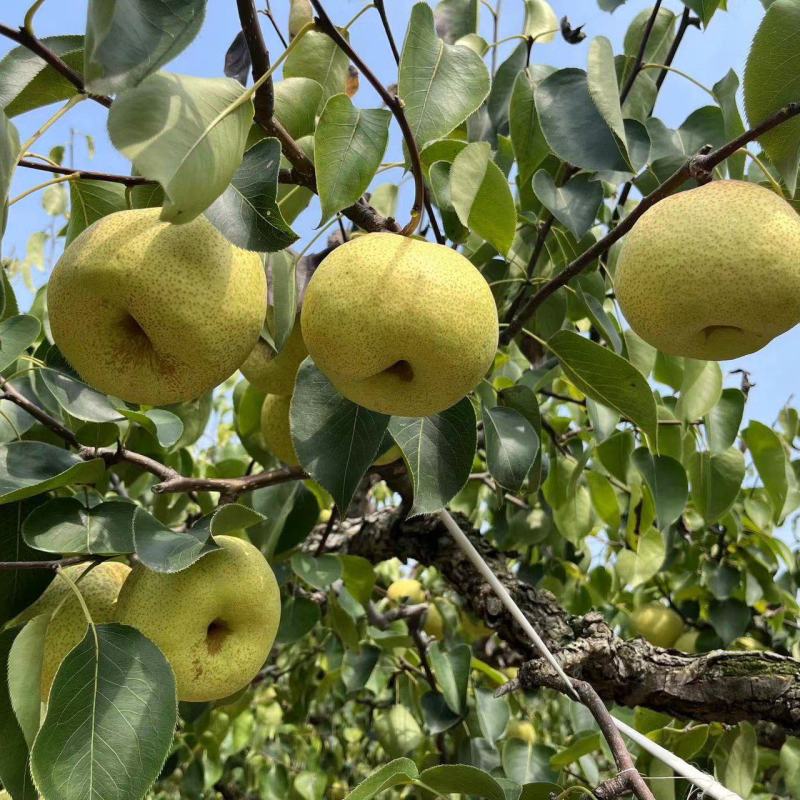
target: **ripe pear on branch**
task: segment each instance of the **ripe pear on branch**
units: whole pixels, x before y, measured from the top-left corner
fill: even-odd
[[[260,551],[250,543],[234,537],[221,535],[214,538],[220,549],[209,553],[186,569],[176,573],[158,573],[139,564],[134,567],[119,596],[116,615],[117,621],[137,628],[161,649],[174,670],[179,700],[198,702],[224,698],[246,686],[264,665],[277,633],[281,609],[280,592],[272,569]]]
[[[462,255],[447,247],[391,233],[374,233],[355,238],[331,252],[318,267],[307,286],[301,317],[303,339],[316,365],[345,397],[373,411],[402,416],[426,416],[448,409],[477,385],[492,364],[498,340],[498,317],[491,290],[481,273]]]
[[[666,354],[708,360],[727,360],[755,352],[800,321],[800,218],[791,206],[776,193],[752,182],[721,180],[665,198],[644,213],[624,239],[615,274],[615,293],[625,316],[636,334]]]
[[[93,387],[132,403],[161,405],[195,399],[228,378],[248,356],[258,339],[266,313],[266,279],[260,255],[236,248],[202,217],[181,226],[159,221],[160,208],[119,211],[101,218],[83,232],[68,246],[51,275],[47,292],[50,323],[55,344],[83,379]]]

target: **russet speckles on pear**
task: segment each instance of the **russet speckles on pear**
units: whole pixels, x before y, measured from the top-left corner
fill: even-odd
[[[319,266],[308,285],[301,315],[303,339],[316,365],[345,397],[373,411],[404,416],[426,416],[449,408],[476,386],[492,364],[498,341],[498,319],[494,300],[484,276],[462,255],[447,247],[389,233],[375,233],[357,237],[334,250]]]
[[[771,190],[745,181],[721,180],[668,197],[649,209],[628,233],[621,249],[614,280],[616,295],[626,319],[637,334],[666,354],[709,360],[731,359],[756,351],[800,321],[800,218],[789,204]]]
[[[85,381],[96,388],[130,402],[163,405],[196,398],[228,378],[249,355],[259,336],[266,311],[266,279],[260,255],[234,247],[203,216],[181,226],[159,221],[160,208],[120,211],[97,220],[68,246],[52,273],[47,292],[50,325],[56,345]]]
[[[206,555],[186,569],[176,573],[158,573],[137,564],[124,585],[117,602],[116,621],[136,627],[161,649],[175,673],[179,700],[196,702],[223,698],[246,686],[264,665],[274,641],[280,619],[280,591],[272,569],[260,551],[247,541],[230,536],[219,535],[214,538],[221,549]]]

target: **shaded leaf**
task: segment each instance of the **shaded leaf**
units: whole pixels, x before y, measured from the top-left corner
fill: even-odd
[[[702,515],[707,524],[712,524],[725,514],[733,504],[740,490],[745,474],[745,460],[743,455],[735,446],[721,452],[696,452],[692,459],[689,472],[691,480],[692,498],[697,511]]]
[[[420,775],[420,782],[442,795],[459,794],[474,796],[491,800],[506,800],[506,796],[501,787],[489,773],[476,767],[463,764],[443,764],[425,769]]]
[[[133,519],[133,535],[136,555],[145,566],[157,572],[172,573],[186,569],[204,555],[220,548],[212,538],[208,526],[198,525],[185,532],[177,532],[170,529],[141,507],[137,507]]]
[[[552,176],[544,169],[537,171],[533,178],[533,190],[538,198],[557,220],[567,227],[576,239],[580,239],[593,225],[604,198],[601,182],[590,180],[589,174],[583,173],[572,178],[562,186],[556,186]]]
[[[632,455],[632,461],[643,477],[653,496],[659,528],[664,530],[680,516],[684,509],[688,495],[688,482],[686,472],[681,464],[670,456],[657,455],[653,456],[647,448],[642,447],[635,450]]]
[[[36,317],[29,315],[18,315],[7,318],[0,323],[0,370],[4,370],[15,362],[38,338],[41,331],[41,324]]]
[[[407,758],[400,758],[392,761],[375,770],[347,796],[347,800],[369,800],[384,791],[392,787],[409,783],[418,777],[419,773],[414,762]]]
[[[283,74],[285,78],[299,77],[313,79],[323,88],[323,99],[346,91],[349,66],[349,58],[327,34],[317,30],[308,30],[289,55],[284,65]],[[340,30],[343,36],[349,39],[347,31]]]
[[[496,482],[513,493],[520,490],[538,454],[539,448],[539,436],[530,421],[514,408],[500,406],[490,409],[484,406],[483,411],[484,433],[488,467]]]

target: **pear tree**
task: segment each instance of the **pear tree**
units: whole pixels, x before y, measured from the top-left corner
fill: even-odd
[[[717,800],[800,797],[800,548],[795,525],[800,499],[800,414],[789,399],[774,418],[756,419],[760,376],[748,359],[757,351],[776,353],[800,321],[800,0],[764,0],[741,40],[751,45],[745,68],[721,60],[709,100],[675,129],[663,119],[662,87],[703,80],[676,67],[681,52],[701,47],[729,12],[725,0],[473,0],[348,4],[324,0],[86,0],[69,31],[49,36],[56,3],[6,8],[0,23],[0,233],[0,796],[5,800],[316,800],[429,798],[682,800],[702,793]],[[103,142],[126,167],[88,163],[96,138],[75,133],[88,108],[104,116]],[[46,222],[17,253],[21,209],[40,200]],[[191,52],[202,52],[208,78],[181,71]],[[209,52],[220,19],[231,22],[231,39]],[[611,41],[622,14],[628,22],[619,45]]]

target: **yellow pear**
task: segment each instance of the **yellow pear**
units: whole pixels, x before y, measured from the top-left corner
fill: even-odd
[[[498,342],[498,318],[491,291],[484,277],[465,257],[447,247],[389,233],[373,233],[352,239],[329,254],[316,270],[307,287],[301,315],[303,339],[314,362],[345,397],[371,410],[401,416],[426,416],[449,408],[475,387],[491,366]]]
[[[636,334],[666,354],[708,360],[732,359],[761,349],[772,339],[800,322],[800,218],[790,205],[770,189],[744,181],[721,180],[664,199],[645,212],[624,239],[615,274],[615,293],[625,316]]]
[[[653,645],[664,648],[672,647],[684,631],[684,624],[682,619],[675,611],[657,602],[653,602],[636,609],[631,616],[631,622],[635,631]]]
[[[267,394],[263,403],[261,413],[261,433],[266,449],[284,463],[290,466],[296,466],[300,464],[292,441],[290,427],[290,408],[291,396],[286,396]]]
[[[442,614],[434,603],[430,603],[425,614],[423,629],[428,635],[439,640],[443,640],[445,633],[445,624]]]
[[[47,292],[50,325],[55,343],[84,380],[95,388],[133,403],[161,405],[194,399],[221,383],[240,367],[258,339],[266,312],[266,278],[259,254],[235,248],[203,216],[180,226],[160,221],[158,207],[117,212],[101,218],[83,232],[68,246],[51,275]]]
[[[278,395],[290,396],[293,392],[297,370],[308,353],[303,341],[299,315],[289,337],[281,351],[277,355],[265,340],[259,338],[251,352],[240,368],[242,373],[249,383],[261,392]]]
[[[534,727],[531,722],[513,718],[509,720],[506,730],[506,737],[513,739],[519,739],[531,744],[535,744],[537,740],[537,735]]]
[[[407,600],[414,604],[425,602],[426,596],[425,591],[418,580],[407,578],[402,578],[392,582],[387,589],[387,597],[396,602],[400,602]]]
[[[696,630],[690,630],[682,633],[672,646],[675,649],[687,653],[697,653],[697,646],[700,633]]]
[[[88,625],[82,607],[73,591],[65,581],[57,576],[36,603],[36,612],[52,614],[45,633],[41,678],[41,697],[46,702],[57,670],[68,653],[84,639]],[[99,624],[112,622],[118,595],[125,580],[131,571],[127,565],[119,562],[105,561],[87,571],[89,564],[78,564],[65,568],[65,573],[77,586],[88,608],[94,623]]]
[[[116,618],[118,622],[136,627],[160,648],[170,663],[175,674],[179,699],[186,701],[205,701],[224,698],[245,687],[261,669],[271,649],[279,625],[281,605],[279,588],[272,569],[260,551],[251,544],[236,538],[221,535],[214,538],[221,549],[208,554],[183,571],[171,574],[154,572],[141,565],[135,566],[118,599]]]

